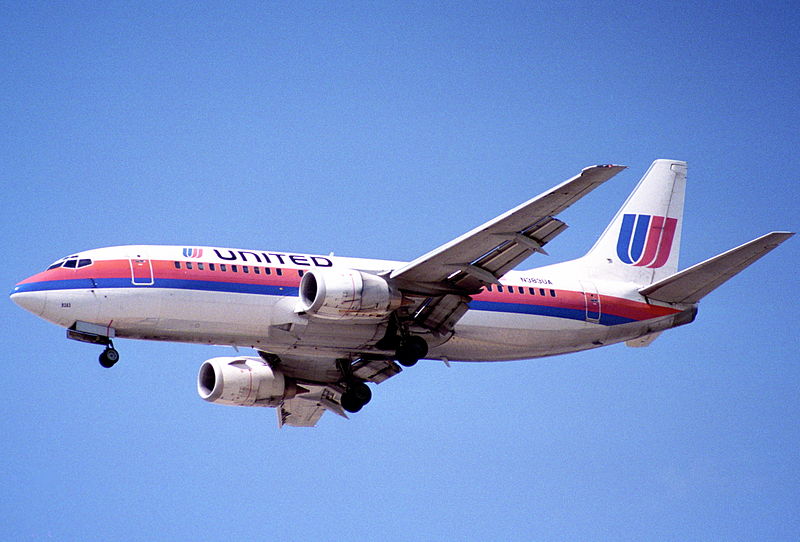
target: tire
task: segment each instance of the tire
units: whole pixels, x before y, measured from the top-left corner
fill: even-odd
[[[342,394],[340,401],[342,408],[346,411],[350,413],[356,413],[362,409],[363,405],[359,400],[355,393],[349,390]]]
[[[100,354],[99,358],[99,362],[102,367],[106,368],[110,368],[114,366],[119,359],[119,352],[112,348],[107,348]]]
[[[361,404],[363,408],[363,406],[369,403],[372,397],[372,392],[369,386],[362,382],[360,382],[350,387],[347,393],[352,393]]]
[[[397,349],[396,356],[398,362],[405,367],[410,367],[416,364],[418,360],[424,357],[428,352],[428,346],[426,341],[422,338],[418,336],[411,336],[404,340]]]

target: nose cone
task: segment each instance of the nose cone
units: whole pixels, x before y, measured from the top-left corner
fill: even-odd
[[[25,291],[24,287],[22,284],[15,286],[10,295],[12,301],[24,309],[41,317],[45,307],[46,295],[46,291]]]

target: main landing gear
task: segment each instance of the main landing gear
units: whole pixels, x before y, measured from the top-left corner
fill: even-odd
[[[350,413],[355,413],[361,410],[372,398],[372,391],[366,383],[353,375],[351,361],[347,359],[338,359],[336,362],[339,370],[343,378],[342,382],[344,389],[340,398],[340,403],[343,409]]]
[[[399,364],[405,367],[410,367],[416,364],[418,360],[424,358],[428,352],[428,346],[426,341],[421,337],[412,335],[402,339],[396,351],[396,359]]]
[[[376,347],[381,350],[395,351],[394,359],[401,365],[405,367],[411,367],[427,355],[429,347],[426,341],[422,337],[409,334],[408,325],[401,322],[398,316],[395,314],[389,319],[384,337],[376,343]]]
[[[355,413],[359,411],[371,400],[372,396],[371,390],[367,384],[363,382],[354,382],[348,386],[342,395],[340,401],[343,409],[351,413]]]
[[[104,351],[100,354],[99,358],[99,362],[102,367],[107,368],[111,368],[116,364],[120,357],[118,352],[113,346],[110,339]]]

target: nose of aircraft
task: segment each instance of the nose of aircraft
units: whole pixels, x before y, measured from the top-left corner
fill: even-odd
[[[24,309],[37,315],[42,315],[45,307],[46,295],[46,291],[25,291],[23,285],[19,284],[12,290],[10,296],[12,301]]]

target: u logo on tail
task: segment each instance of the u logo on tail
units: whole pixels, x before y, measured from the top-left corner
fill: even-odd
[[[669,258],[678,219],[669,217],[640,214],[624,214],[617,245],[617,254],[621,261],[627,264],[651,268],[661,268]]]

